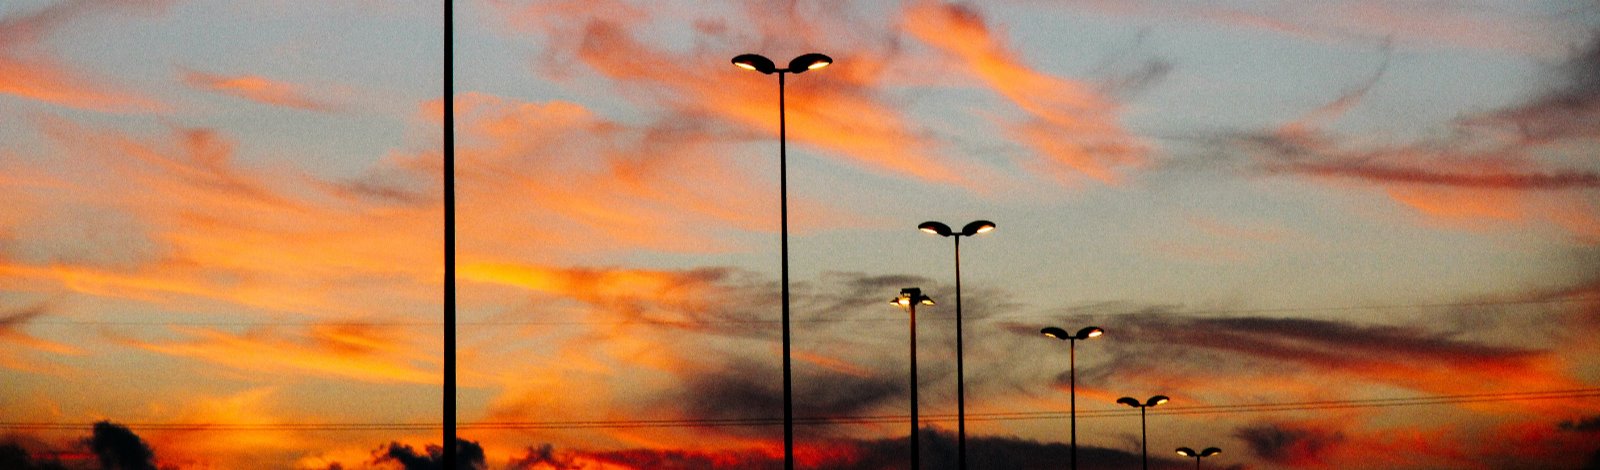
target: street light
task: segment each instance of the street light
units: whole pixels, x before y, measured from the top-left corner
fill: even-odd
[[[1118,399],[1117,403],[1126,405],[1140,409],[1141,423],[1141,445],[1143,468],[1148,470],[1147,433],[1146,435],[1145,412],[1146,408],[1153,407],[1168,402],[1169,398],[1163,395],[1156,395],[1151,397],[1142,404],[1137,400],[1131,397],[1123,397]]]
[[[1203,450],[1198,453],[1189,447],[1181,447],[1175,450],[1179,455],[1187,457],[1193,457],[1196,461],[1196,469],[1200,469],[1200,458],[1212,456],[1220,453],[1222,449],[1215,447],[1210,447]]]
[[[911,424],[910,445],[911,469],[919,469],[919,446],[918,399],[917,364],[916,355],[916,305],[935,305],[933,299],[923,295],[920,288],[903,288],[899,295],[890,301],[891,304],[907,308],[909,312],[910,326],[910,409]]]
[[[788,250],[787,186],[786,181],[786,118],[784,97],[785,75],[791,73],[796,74],[825,67],[832,63],[832,59],[824,54],[810,53],[794,58],[787,69],[776,69],[771,59],[755,54],[743,54],[732,59],[732,63],[741,68],[767,74],[777,73],[779,80],[780,128],[780,191],[782,298],[782,344],[785,470],[794,469],[792,384],[791,371],[790,308],[790,292]]]
[[[990,232],[997,226],[988,220],[978,220],[965,225],[961,232],[954,232],[945,224],[935,221],[924,222],[918,226],[921,231],[954,239],[955,253],[956,295],[957,302],[956,307],[957,365],[958,391],[958,468],[966,470],[966,439],[964,413],[964,375],[963,350],[962,293],[960,267],[960,238]]]
[[[1104,330],[1098,327],[1091,326],[1080,329],[1077,333],[1069,335],[1065,330],[1058,327],[1047,327],[1040,330],[1043,335],[1060,340],[1065,340],[1069,342],[1069,381],[1071,441],[1071,469],[1076,470],[1077,466],[1076,418],[1075,409],[1075,341],[1098,337],[1104,334]]]

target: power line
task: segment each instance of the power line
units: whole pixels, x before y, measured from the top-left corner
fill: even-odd
[[[1567,303],[1600,302],[1600,297],[1570,297],[1566,298],[1529,300],[1357,306],[1309,307],[1294,307],[1224,310],[1200,310],[1171,312],[1192,315],[1204,315],[1356,311],[1373,310],[1423,309],[1540,305]],[[339,326],[363,327],[380,326],[442,327],[445,323],[432,321],[263,321],[259,322],[239,321],[108,321],[83,320],[46,320],[27,322],[27,325],[72,326]],[[459,327],[617,325],[647,325],[691,327],[713,325],[756,324],[777,324],[779,320],[757,319],[724,319],[668,320],[636,319],[611,321],[556,320],[502,321],[467,321],[454,323]],[[902,317],[871,317],[791,319],[792,323],[904,322]],[[1053,317],[1063,316],[1053,313],[1003,315],[979,318],[974,321],[993,321]],[[929,321],[954,321],[954,316],[934,313]]]
[[[1416,397],[1217,405],[1168,406],[1150,409],[1149,415],[1204,415],[1308,411],[1479,403],[1600,398],[1600,387],[1564,390],[1442,395]],[[463,422],[457,426],[463,430],[550,430],[775,426],[783,424],[781,418],[756,417],[752,418],[729,418],[531,421]],[[209,423],[117,423],[128,428],[143,431],[224,432],[271,431],[426,431],[442,429],[440,423],[415,422],[394,423],[255,423],[233,424]],[[908,420],[910,415],[878,415],[795,417],[795,424],[810,426],[851,425],[898,423]],[[1001,421],[1065,419],[1069,413],[1061,411],[1015,411],[1006,412],[968,413],[968,420]],[[34,422],[0,422],[0,429],[31,431],[80,431],[93,425],[84,423]],[[1077,412],[1079,419],[1113,418],[1138,415],[1136,410],[1104,409]],[[923,414],[922,420],[947,422],[956,420],[955,414]]]

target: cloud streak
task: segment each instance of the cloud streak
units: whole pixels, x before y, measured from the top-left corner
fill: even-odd
[[[1047,166],[1059,174],[1064,171],[1089,177],[1105,183],[1115,183],[1120,179],[1114,171],[1117,167],[1134,166],[1145,161],[1150,147],[1116,122],[1117,104],[1085,83],[1049,76],[1023,64],[976,10],[956,4],[941,5],[919,2],[906,10],[907,30],[911,35],[944,53],[957,57],[967,73],[974,76],[1028,114],[1029,120],[1008,125],[1010,136],[1047,158]]]
[[[327,112],[336,110],[333,106],[310,95],[303,86],[255,75],[222,75],[187,69],[182,69],[181,74],[182,81],[193,88],[235,97],[262,104],[310,111]]]

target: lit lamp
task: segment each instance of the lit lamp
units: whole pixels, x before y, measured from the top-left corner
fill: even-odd
[[[1168,402],[1169,398],[1163,395],[1156,395],[1151,397],[1142,403],[1131,397],[1123,397],[1118,399],[1117,403],[1126,405],[1140,409],[1141,423],[1141,445],[1143,468],[1148,470],[1148,462],[1147,441],[1145,412],[1146,408],[1153,407]]]
[[[966,439],[964,413],[964,382],[962,305],[960,263],[960,238],[990,232],[997,226],[992,222],[985,220],[969,222],[960,232],[953,232],[948,225],[935,221],[924,222],[918,226],[921,231],[954,239],[955,253],[956,297],[957,301],[956,318],[958,401],[958,467],[962,470],[966,470]]]
[[[1098,327],[1091,326],[1080,329],[1074,334],[1068,334],[1064,329],[1057,327],[1045,327],[1040,331],[1044,336],[1069,342],[1069,387],[1071,442],[1071,469],[1076,470],[1077,466],[1076,418],[1075,409],[1075,341],[1098,337],[1104,334],[1104,330]]]
[[[824,54],[810,53],[792,59],[787,69],[776,69],[772,60],[756,54],[743,54],[732,59],[732,63],[741,68],[767,74],[777,73],[779,80],[780,128],[780,191],[782,298],[782,344],[785,470],[794,470],[792,381],[791,377],[790,302],[790,289],[788,259],[788,231],[786,165],[786,116],[784,98],[785,74],[796,74],[825,67],[832,63],[832,59]]]
[[[916,346],[916,309],[918,305],[935,305],[933,299],[923,295],[920,288],[903,288],[899,295],[890,301],[891,304],[906,308],[909,312],[910,328],[910,409],[911,424],[910,445],[911,469],[920,469],[919,460],[920,435],[918,419],[918,392]]]
[[[1196,461],[1196,469],[1200,469],[1200,462],[1201,458],[1215,455],[1220,453],[1222,449],[1215,447],[1210,447],[1198,452],[1188,447],[1181,447],[1175,450],[1180,455],[1186,457],[1193,457]]]

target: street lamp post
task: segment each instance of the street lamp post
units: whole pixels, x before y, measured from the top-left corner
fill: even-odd
[[[1069,342],[1069,389],[1071,441],[1071,469],[1076,470],[1077,466],[1076,418],[1075,407],[1075,341],[1098,337],[1104,334],[1104,330],[1098,327],[1084,327],[1074,334],[1068,334],[1064,329],[1057,327],[1047,327],[1040,330],[1043,335],[1060,340],[1065,340]]]
[[[1198,452],[1188,447],[1181,447],[1175,450],[1179,455],[1187,457],[1193,457],[1196,461],[1196,470],[1199,470],[1201,458],[1215,455],[1220,453],[1222,449],[1215,447],[1210,447]]]
[[[920,446],[919,439],[920,435],[918,419],[918,392],[916,346],[916,311],[917,305],[934,305],[933,299],[923,295],[920,288],[903,288],[899,295],[890,301],[891,304],[907,308],[909,312],[910,326],[910,419],[910,456],[911,460],[910,467],[914,470],[919,469]]]
[[[794,469],[792,378],[791,379],[790,290],[788,254],[788,234],[786,164],[786,117],[784,97],[785,74],[796,74],[825,67],[832,63],[832,59],[824,54],[810,53],[792,59],[787,69],[777,69],[771,60],[756,54],[743,54],[732,59],[732,63],[741,68],[767,74],[777,73],[779,80],[780,128],[780,192],[782,307],[782,346],[785,470]]]
[[[1140,409],[1141,423],[1141,441],[1142,467],[1146,470],[1148,470],[1147,436],[1146,429],[1145,413],[1146,408],[1153,407],[1168,402],[1169,398],[1163,395],[1156,395],[1151,397],[1142,403],[1131,397],[1123,397],[1118,399],[1117,403],[1126,405]]]
[[[964,379],[963,346],[962,295],[960,266],[960,238],[990,232],[997,226],[988,220],[977,220],[965,225],[961,232],[953,232],[948,225],[935,221],[924,222],[917,227],[922,231],[954,239],[956,287],[956,318],[958,401],[958,468],[962,470],[967,469],[966,452],[966,440],[964,412]]]

